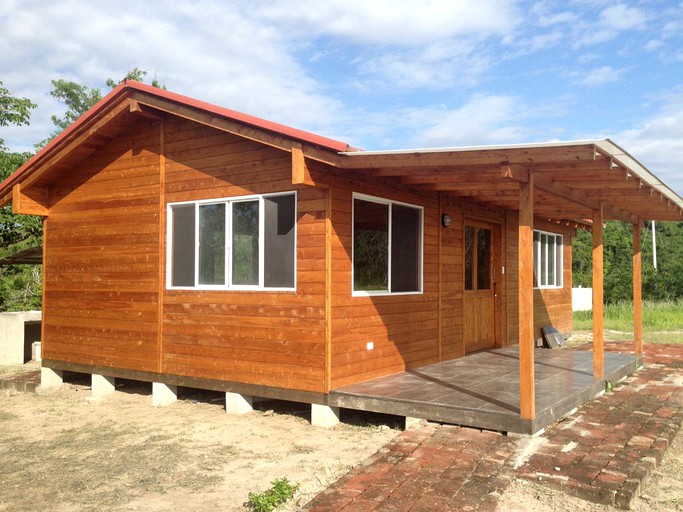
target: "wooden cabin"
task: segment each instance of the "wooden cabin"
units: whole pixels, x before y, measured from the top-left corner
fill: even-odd
[[[153,382],[155,403],[172,400],[177,385],[226,391],[236,410],[248,410],[251,396],[290,399],[310,403],[329,413],[328,395],[337,388],[498,347],[520,345],[520,417],[534,418],[534,344],[543,325],[551,325],[567,336],[571,331],[571,244],[577,228],[594,230],[596,379],[601,377],[601,238],[603,219],[621,219],[633,223],[636,242],[643,219],[683,220],[683,200],[617,145],[608,140],[484,147],[362,152],[345,144],[131,81],[125,81],[0,185],[0,205],[11,201],[15,212],[44,216],[43,358],[44,384],[58,382],[63,370],[93,374],[93,388],[105,394],[117,376]],[[636,318],[639,323],[639,244],[635,244]]]

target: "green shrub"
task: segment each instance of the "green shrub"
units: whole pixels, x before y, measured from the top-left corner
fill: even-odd
[[[260,493],[254,492],[249,493],[248,500],[246,504],[248,508],[257,512],[272,512],[278,506],[292,499],[295,493],[299,489],[299,484],[293,484],[289,482],[287,478],[272,480],[272,487],[264,492]]]

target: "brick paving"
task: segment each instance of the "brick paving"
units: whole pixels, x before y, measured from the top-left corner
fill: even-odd
[[[628,508],[641,491],[650,472],[659,465],[666,450],[681,428],[683,421],[683,345],[661,345],[647,344],[644,355],[645,367],[603,396],[587,404],[533,440],[508,437],[496,433],[452,426],[431,425],[402,433],[373,456],[311,501],[304,509],[311,512],[430,511],[465,510],[494,511],[499,498],[514,478],[524,478],[561,489],[568,493],[594,502]],[[631,343],[606,342],[606,350],[629,351]],[[534,446],[529,457],[520,460],[524,445]]]
[[[404,432],[320,495],[307,506],[306,510],[319,512],[338,511],[444,511],[456,508],[464,510],[495,510],[498,497],[511,481],[509,461],[516,447],[515,439],[496,433],[452,426],[429,425],[421,428]]]

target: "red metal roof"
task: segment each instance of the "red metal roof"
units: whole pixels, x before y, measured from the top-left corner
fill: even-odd
[[[100,111],[109,104],[114,102],[122,95],[131,90],[135,90],[154,95],[173,102],[246,124],[302,142],[312,144],[337,153],[355,150],[346,143],[325,137],[253,116],[198,100],[189,97],[132,80],[124,80],[89,110],[63,131],[48,144],[5,180],[0,185],[0,197],[8,193],[8,189],[12,187],[30,168],[50,154],[52,150]]]

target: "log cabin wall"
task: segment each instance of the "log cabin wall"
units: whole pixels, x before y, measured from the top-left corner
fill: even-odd
[[[464,356],[463,323],[464,256],[463,251],[464,223],[464,216],[461,202],[447,196],[442,198],[442,213],[450,215],[452,219],[452,225],[448,228],[442,228],[440,222],[441,215],[438,216],[439,228],[441,232],[441,328],[441,345],[442,361]]]
[[[43,321],[44,329],[43,358],[109,367],[154,371],[158,369],[159,229],[159,124],[147,121],[135,123],[130,132],[115,138],[85,161],[60,178],[57,186],[50,188],[50,214],[45,223],[45,244]]]
[[[334,232],[332,239],[332,328],[331,387],[334,388],[438,361],[438,216],[438,203],[435,197],[427,198],[367,183],[359,182],[350,186],[337,186],[332,189],[332,221]],[[361,193],[424,207],[423,293],[356,297],[352,295],[352,192]],[[368,341],[374,344],[374,350],[367,350]]]
[[[565,336],[572,333],[572,240],[576,233],[575,229],[565,225],[549,222],[539,219],[535,219],[535,229],[563,235],[563,286],[558,288],[534,289],[534,334],[536,341],[542,338],[541,330],[543,326],[550,325],[554,327]],[[517,306],[518,301],[517,264],[518,245],[517,240],[517,231],[518,215],[516,211],[508,211],[506,215],[506,223],[505,234],[507,249],[507,320],[507,344],[516,344],[518,340]]]
[[[140,120],[50,189],[50,215],[46,221],[45,308],[45,358],[64,361],[318,392],[464,355],[463,334],[463,232],[465,219],[478,219],[503,225],[502,247],[506,269],[503,294],[507,297],[495,314],[502,344],[516,343],[516,212],[482,208],[445,194],[416,192],[394,182],[348,174],[310,162],[319,187],[293,186],[291,154],[180,118],[169,117],[162,121]],[[170,203],[290,191],[297,190],[296,291],[179,290],[166,287],[166,205]],[[424,207],[422,293],[355,297],[352,293],[352,196],[354,192]],[[564,234],[564,288],[536,292],[536,330],[550,322],[562,332],[571,331],[571,228],[539,224],[538,228]],[[441,227],[441,213],[448,213],[454,221],[450,228]]]
[[[163,294],[163,327],[161,373],[216,379],[308,391],[323,392],[325,380],[325,314],[326,190],[304,187],[297,191],[296,292],[217,290],[206,291],[164,289]],[[292,161],[289,153],[177,118],[167,120],[165,139],[165,203],[297,190],[291,181]]]

